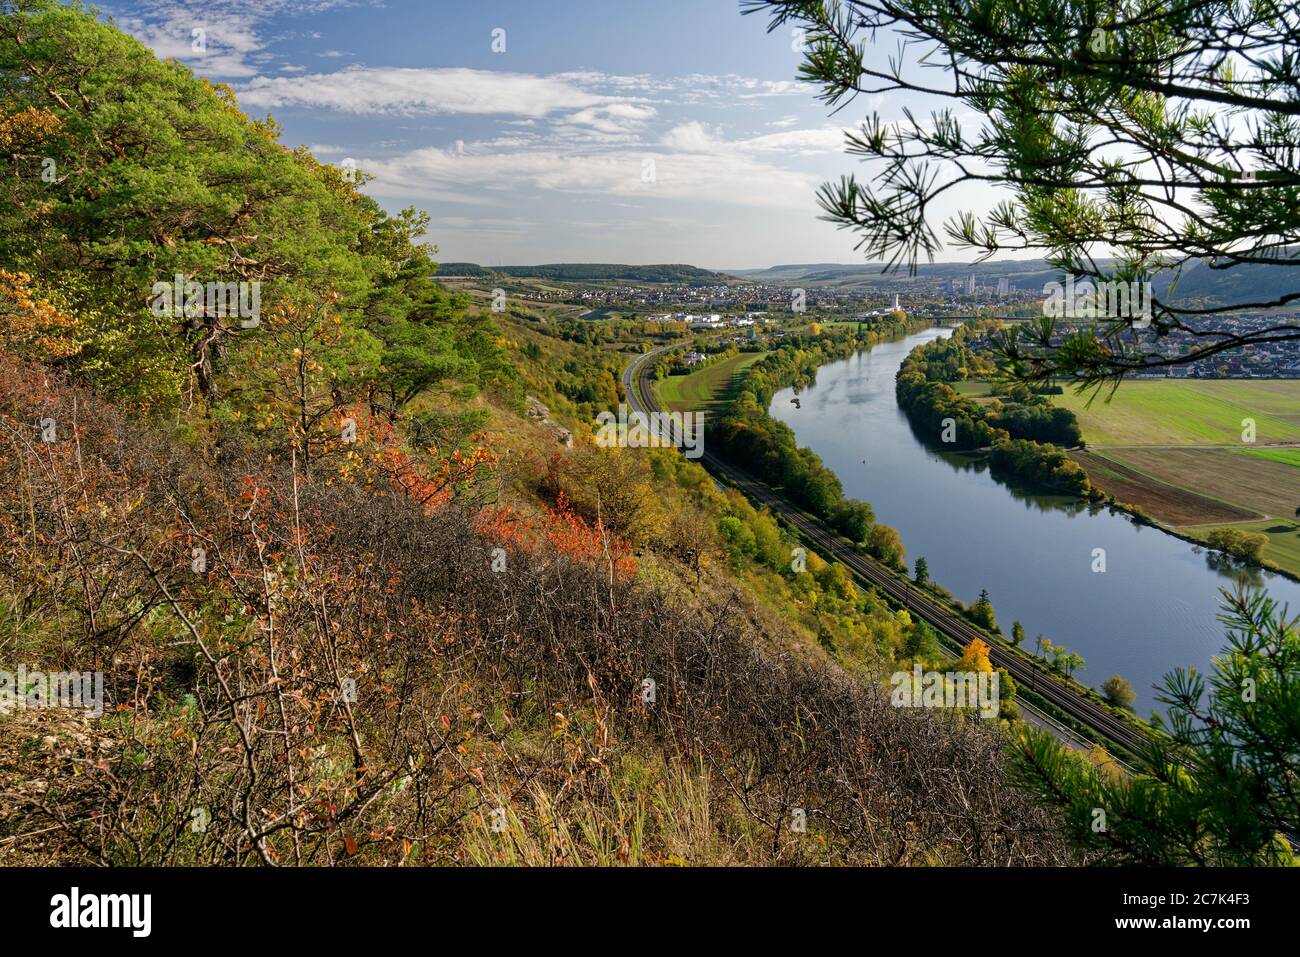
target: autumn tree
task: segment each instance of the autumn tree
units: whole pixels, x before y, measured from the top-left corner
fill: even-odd
[[[32,278],[23,273],[13,274],[0,268],[0,349],[25,359],[55,363],[76,355],[82,346],[77,340],[77,320],[43,298],[44,294],[34,289]]]
[[[889,526],[877,524],[872,527],[867,540],[868,551],[876,558],[885,564],[893,567],[904,568],[905,550],[897,530]]]
[[[963,649],[963,653],[954,670],[992,673],[993,669],[989,658],[990,648],[988,644],[979,638],[974,638]]]
[[[1101,689],[1104,698],[1112,705],[1118,708],[1131,710],[1136,700],[1136,694],[1130,682],[1126,679],[1119,675],[1114,675],[1103,682]]]

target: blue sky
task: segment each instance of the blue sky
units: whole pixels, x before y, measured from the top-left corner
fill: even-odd
[[[904,100],[861,99],[834,117],[795,76],[799,59],[790,27],[769,35],[761,15],[742,16],[737,0],[212,0],[109,0],[98,8],[161,55],[176,57],[202,75],[232,84],[246,112],[273,115],[284,127],[286,143],[307,143],[324,162],[355,164],[376,178],[365,188],[390,210],[413,204],[432,214],[430,237],[443,261],[473,261],[492,265],[566,261],[681,262],[720,268],[817,261],[858,262],[853,236],[819,220],[814,194],[819,184],[861,166],[843,153],[843,130],[876,109],[887,120],[900,118]],[[939,218],[980,197],[956,195]],[[942,259],[968,259],[961,251],[947,251]]]

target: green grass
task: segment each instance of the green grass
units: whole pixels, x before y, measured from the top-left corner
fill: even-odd
[[[1108,403],[1102,394],[1088,407],[1087,397],[1070,392],[1051,398],[1054,403],[1072,410],[1078,417],[1088,445],[1242,445],[1243,419],[1255,420],[1256,443],[1262,445],[1300,441],[1300,380],[1223,380],[1203,381],[1130,381],[1121,386]]]
[[[1300,449],[1256,449],[1245,451],[1248,455],[1300,468]]]
[[[660,401],[674,411],[704,410],[711,419],[732,396],[741,373],[766,353],[753,353],[742,353],[722,360],[684,376],[670,376],[653,384],[655,392]]]

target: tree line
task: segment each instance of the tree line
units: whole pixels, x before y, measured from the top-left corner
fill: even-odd
[[[995,475],[1027,485],[1097,500],[1103,494],[1091,485],[1084,469],[1060,448],[1081,445],[1082,433],[1074,414],[1018,383],[985,404],[961,395],[948,382],[966,380],[972,374],[991,377],[996,371],[991,361],[971,347],[972,330],[963,325],[949,339],[937,339],[919,346],[905,359],[896,376],[896,398],[913,424],[927,439],[957,450],[987,449],[990,466]]]
[[[885,337],[907,331],[907,320],[902,317],[889,317],[876,324],[857,329],[832,329],[816,335],[797,333],[747,369],[736,394],[709,435],[723,455],[766,483],[781,489],[792,501],[828,522],[831,527],[856,543],[864,543],[875,556],[891,565],[901,566],[905,555],[895,530],[877,525],[870,504],[845,497],[840,481],[813,450],[799,447],[793,429],[768,415],[767,409],[778,389],[812,384],[819,366],[867,348]]]

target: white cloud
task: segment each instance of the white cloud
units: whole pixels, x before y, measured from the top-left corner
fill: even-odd
[[[669,149],[699,153],[724,151],[782,153],[791,153],[804,156],[837,152],[843,150],[846,128],[830,127],[787,131],[766,134],[744,139],[726,140],[716,131],[696,120],[674,126],[662,139],[662,144]]]
[[[617,102],[606,105],[589,107],[566,117],[564,122],[570,125],[586,127],[599,133],[614,135],[630,135],[638,132],[645,127],[646,123],[656,115],[657,111],[652,107],[623,102]]]
[[[571,122],[607,133],[627,133],[655,114],[647,102],[690,104],[738,101],[808,92],[798,82],[773,81],[733,75],[715,76],[700,74],[663,78],[640,75],[623,76],[590,71],[532,74],[465,68],[374,67],[356,65],[342,70],[290,77],[256,77],[240,87],[241,102],[260,108],[299,106],[353,113],[449,113],[508,114],[537,117],[561,110],[573,110]],[[324,50],[318,56],[348,55]]]
[[[669,88],[682,94],[687,102],[698,102],[714,99],[719,99],[728,101],[797,95],[807,97],[810,91],[808,85],[799,81],[783,80],[767,80],[730,74],[724,75],[690,74],[676,78]]]
[[[110,0],[103,8],[113,15],[116,25],[145,43],[161,58],[177,58],[202,75],[235,79],[256,76],[268,58],[263,52],[269,43],[261,34],[261,25],[274,17],[310,14],[353,4],[354,0],[142,0],[126,5]]]
[[[683,200],[749,206],[809,209],[818,180],[809,174],[777,167],[732,148],[710,152],[677,150],[649,152],[627,149],[581,153],[550,150],[515,151],[485,150],[483,144],[466,144],[464,152],[434,147],[419,149],[393,158],[358,160],[358,166],[377,178],[366,188],[377,195],[394,197],[437,196],[462,202],[501,203],[504,195],[532,189],[628,198]],[[646,182],[647,160],[653,160],[653,182]]]
[[[663,145],[669,149],[695,153],[716,152],[724,148],[723,142],[707,127],[699,121],[691,121],[679,125],[670,130],[662,139]]]
[[[736,148],[759,152],[791,152],[801,155],[841,152],[845,145],[845,136],[849,129],[838,127],[823,127],[766,134],[738,142]]]
[[[297,107],[333,110],[356,114],[496,114],[541,118],[557,111],[583,111],[593,107],[617,104],[615,98],[592,93],[558,77],[462,68],[410,68],[354,66],[337,72],[288,77],[258,77],[237,88],[241,105],[263,109]]]

